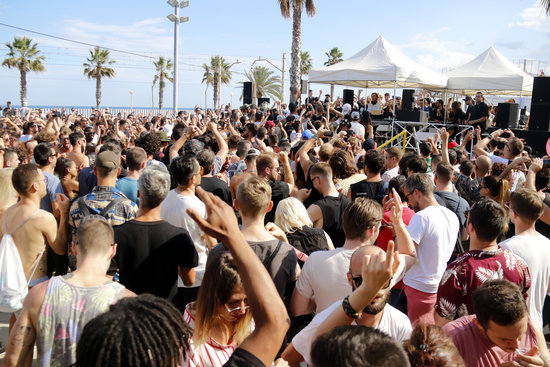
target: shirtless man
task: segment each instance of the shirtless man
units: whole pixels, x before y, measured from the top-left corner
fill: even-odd
[[[77,168],[79,172],[83,167],[89,167],[89,158],[85,155],[86,141],[84,134],[77,132],[73,132],[69,136],[70,143],[72,147],[72,151],[67,154],[67,158],[68,158],[75,162]]]
[[[49,246],[56,254],[65,254],[67,247],[67,223],[69,200],[64,194],[58,194],[53,206],[54,212],[59,212],[59,228],[54,216],[50,213],[40,209],[40,199],[46,195],[46,184],[43,172],[34,164],[25,164],[16,168],[13,173],[12,180],[13,186],[20,196],[20,201],[6,210],[0,230],[2,236],[6,233],[11,234],[20,256],[25,274],[28,280],[37,262],[36,270],[30,280],[29,287],[32,287],[46,280],[46,257],[41,255],[45,245]]]

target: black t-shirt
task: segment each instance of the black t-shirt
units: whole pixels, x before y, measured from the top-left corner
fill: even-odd
[[[222,367],[267,367],[258,358],[251,353],[242,348],[237,348],[231,356],[229,360]]]
[[[323,230],[325,230],[331,239],[335,247],[343,247],[345,240],[345,235],[342,227],[343,221],[342,217],[345,210],[351,203],[351,200],[346,196],[339,194],[339,197],[327,196],[322,199],[315,202],[314,204],[320,207],[323,217]]]
[[[479,119],[480,118],[489,116],[489,112],[487,104],[483,102],[480,103],[475,105],[471,108],[470,117],[470,121]],[[485,122],[476,123],[471,126],[477,127],[477,126],[481,127],[482,132],[484,132],[486,128],[486,122],[484,121]]]
[[[536,221],[535,226],[536,230],[543,235],[548,238],[550,238],[550,226],[539,219],[539,220]],[[545,197],[543,201],[546,206],[550,206],[550,193],[544,191]]]
[[[260,242],[247,241],[254,252],[265,266],[271,257],[271,263],[265,267],[273,280],[277,290],[282,299],[285,300],[285,290],[288,284],[293,282],[296,278],[296,272],[297,256],[293,247],[286,243],[282,242],[280,248],[275,252],[280,241],[275,239],[275,240]],[[207,264],[213,258],[228,250],[221,243],[212,248],[208,256]]]
[[[275,180],[269,180],[269,184],[272,190],[272,195],[271,199],[273,203],[272,209],[266,213],[264,222],[266,223],[275,221],[275,214],[278,203],[285,198],[289,197],[289,185],[285,182]]]
[[[137,294],[150,293],[160,297],[171,299],[177,292],[178,267],[192,268],[198,266],[198,255],[187,230],[172,225],[165,221],[143,222],[132,220],[114,228],[115,241],[118,245],[117,252],[115,259],[119,269],[120,283]]]
[[[377,182],[370,182],[365,179],[350,186],[352,201],[359,197],[362,197],[370,199],[375,200],[381,203],[385,192],[383,191],[385,186],[386,186],[386,182],[382,180]]]
[[[203,188],[204,190],[213,194],[219,197],[229,205],[232,206],[232,199],[230,190],[228,185],[223,181],[216,177],[202,177],[201,182],[199,186]]]

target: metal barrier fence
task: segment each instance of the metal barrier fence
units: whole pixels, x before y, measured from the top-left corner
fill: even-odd
[[[134,108],[126,107],[101,107],[101,109],[109,112],[112,116],[116,116],[119,112],[122,117],[126,116],[131,113],[138,114],[148,115],[150,114],[154,115],[159,114],[171,116],[173,112],[172,109],[164,109],[160,110],[157,108],[152,109],[150,108],[138,107]],[[87,117],[91,117],[90,116],[96,108],[88,107],[66,107],[66,113],[71,113],[73,109],[77,111],[80,115]],[[44,114],[48,113],[55,108],[61,112],[62,107],[58,106],[28,106],[36,110],[41,109]],[[182,110],[193,110],[191,109],[183,108]]]

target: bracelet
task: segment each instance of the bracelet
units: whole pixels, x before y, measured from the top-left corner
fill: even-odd
[[[347,316],[353,319],[357,319],[359,317],[359,313],[358,312],[354,310],[349,301],[349,295],[345,297],[342,303],[342,307],[344,311]]]

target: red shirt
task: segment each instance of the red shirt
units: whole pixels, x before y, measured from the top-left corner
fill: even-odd
[[[381,248],[385,251],[387,250],[387,246],[389,241],[394,239],[392,231],[382,223],[382,226],[377,239],[376,245]],[[402,218],[405,225],[408,225],[411,219],[416,212],[408,207],[403,208]],[[391,223],[390,216],[390,211],[386,211],[383,216],[384,220]],[[401,280],[400,282],[393,287],[399,289],[403,288],[403,284]]]
[[[464,316],[474,314],[472,299],[473,292],[486,281],[496,279],[506,279],[518,285],[524,297],[527,298],[527,293],[531,283],[530,273],[526,264],[520,257],[500,247],[495,251],[486,251],[474,250],[465,252],[449,265],[443,275],[438,288],[435,310],[442,317],[451,320]]]

